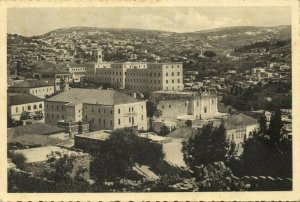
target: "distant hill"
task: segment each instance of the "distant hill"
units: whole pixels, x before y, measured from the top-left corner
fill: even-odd
[[[267,27],[247,26],[230,27],[207,30],[193,32],[181,33],[162,31],[154,30],[132,29],[119,29],[91,27],[74,27],[57,29],[42,35],[33,37],[31,38],[49,38],[55,41],[89,39],[95,41],[99,41],[126,40],[133,44],[137,41],[140,42],[139,46],[152,52],[161,56],[179,55],[186,50],[198,52],[200,49],[216,51],[219,54],[224,54],[233,52],[235,48],[261,41],[284,40],[289,40],[291,37],[291,26],[284,26]]]

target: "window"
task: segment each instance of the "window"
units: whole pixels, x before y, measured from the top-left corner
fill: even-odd
[[[18,107],[16,107],[16,113],[18,113]]]
[[[169,108],[171,108],[171,105],[169,105]]]
[[[174,72],[172,72],[172,76],[174,76]],[[172,67],[173,67],[173,66],[172,65]]]
[[[178,83],[180,83],[180,79],[178,79]]]
[[[59,106],[57,104],[57,112],[59,110]]]
[[[214,99],[211,100],[212,106],[214,103]]]
[[[94,112],[93,108],[92,107],[92,112]]]
[[[199,101],[197,101],[197,106],[199,106]]]
[[[112,120],[110,120],[110,124],[112,127],[113,123]]]
[[[168,80],[166,80],[167,85],[168,84]]]
[[[112,109],[111,111],[110,111],[112,115],[113,113]]]
[[[143,118],[144,118],[142,114],[141,119],[143,122]]]
[[[48,110],[48,103],[46,106]]]
[[[143,110],[143,106],[141,106],[141,110]]]
[[[166,76],[168,76],[168,73],[166,73]]]
[[[102,110],[98,109],[98,113],[102,112],[100,111]]]
[[[39,108],[41,109],[42,108],[42,104],[39,104]]]
[[[92,123],[94,123],[94,118],[92,118]]]
[[[134,107],[132,107],[132,113],[134,111]]]
[[[131,112],[131,108],[129,106],[129,112]]]
[[[174,80],[172,78],[172,83],[174,83]]]
[[[204,107],[204,113],[207,113],[207,107]]]
[[[131,123],[131,117],[129,117],[129,123]]]
[[[119,118],[118,120],[118,124],[120,125],[121,124],[121,120]]]
[[[26,109],[31,110],[31,106],[27,106],[29,107]]]
[[[180,76],[180,72],[177,72],[177,76]]]

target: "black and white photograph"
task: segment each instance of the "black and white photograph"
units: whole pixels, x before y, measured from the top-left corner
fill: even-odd
[[[103,193],[220,192],[243,192],[252,193],[270,191],[292,192],[295,181],[293,143],[297,137],[292,126],[295,113],[292,100],[295,89],[292,84],[293,54],[292,6],[253,5],[229,6],[216,5],[212,6],[137,6],[133,6],[80,7],[46,6],[7,7],[6,57],[5,84],[7,123],[6,159],[7,163],[7,193]]]

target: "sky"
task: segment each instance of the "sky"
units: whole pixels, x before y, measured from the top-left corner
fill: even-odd
[[[288,7],[234,7],[217,7],[212,7],[130,7],[108,7],[104,8],[99,7],[95,8],[12,8],[8,9],[8,21],[7,23],[8,33],[26,36],[40,35],[59,28],[79,26],[110,28],[133,28],[179,32],[190,32],[218,28],[236,26],[266,26],[291,25],[291,9]]]

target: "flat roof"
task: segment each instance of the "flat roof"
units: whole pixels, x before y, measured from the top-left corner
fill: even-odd
[[[109,138],[111,131],[109,130],[100,130],[102,131],[98,131],[84,134],[75,135],[75,139],[77,137],[81,137],[91,139],[97,140],[104,141]]]

